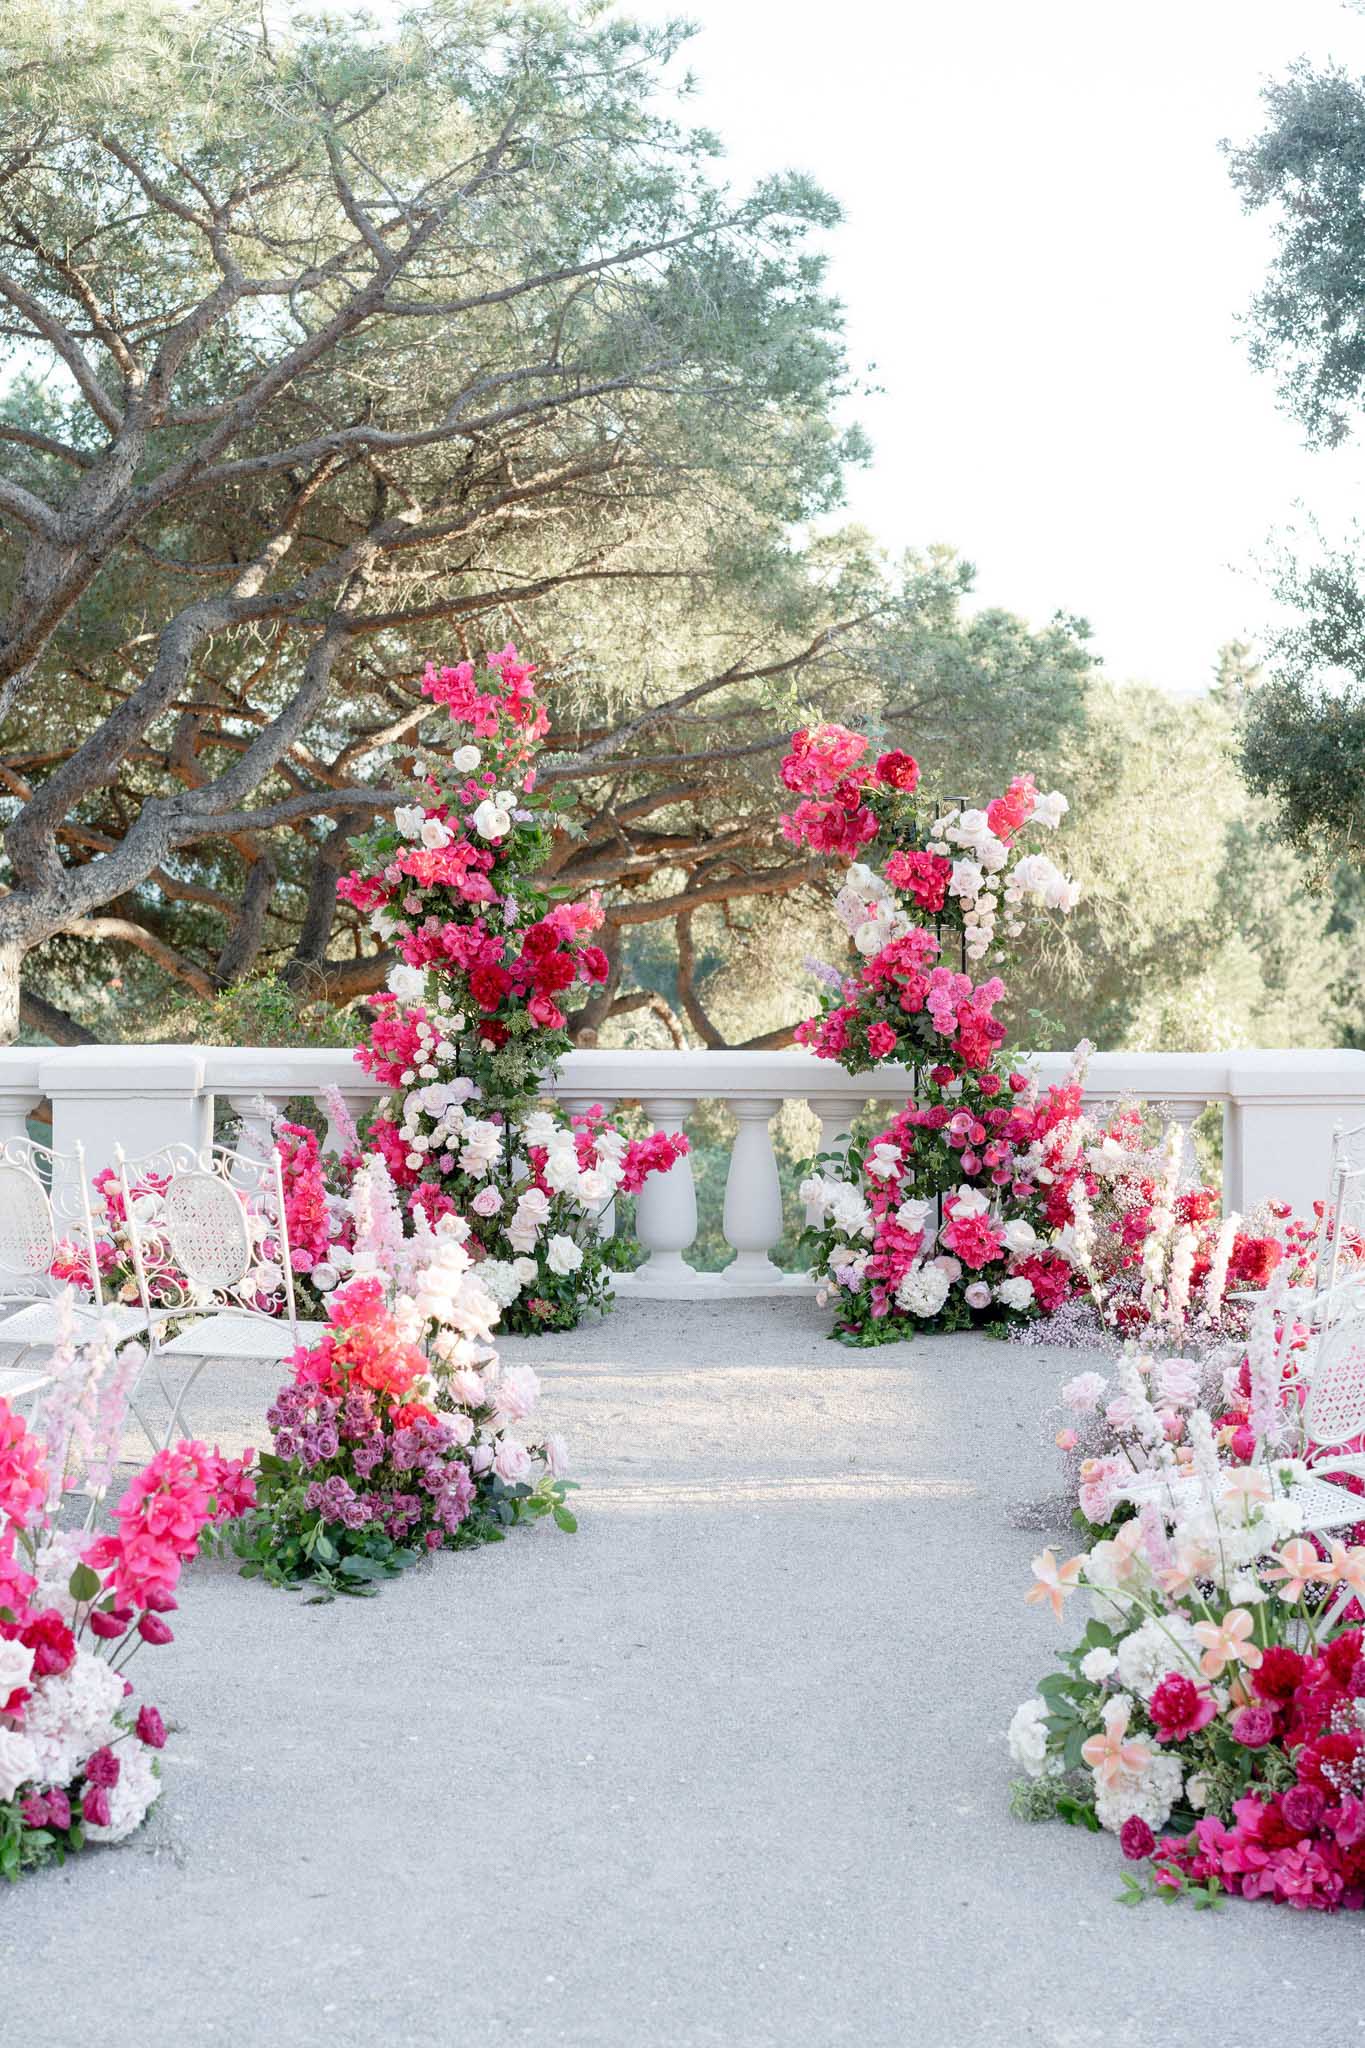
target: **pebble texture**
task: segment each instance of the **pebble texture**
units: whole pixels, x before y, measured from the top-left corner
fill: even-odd
[[[851,1353],[826,1341],[818,1309],[804,1302],[630,1306],[567,1337],[505,1347],[543,1373],[546,1423],[568,1435],[582,1484],[576,1537],[541,1526],[485,1551],[435,1561],[368,1600],[313,1607],[204,1563],[188,1576],[173,1651],[143,1653],[143,1684],[173,1722],[162,1805],[142,1835],[0,1896],[0,2038],[58,2048],[121,2038],[149,2047],[277,2041],[300,2048],[424,2048],[531,2041],[587,2048],[967,2048],[976,2043],[1094,2048],[1284,2039],[1363,2040],[1358,1923],[1235,1903],[1219,1914],[1114,1904],[1121,1860],[1112,1841],[1009,1819],[1004,1725],[1047,1664],[1054,1624],[1021,1601],[1039,1536],[1016,1525],[1014,1506],[1055,1489],[1057,1466],[1040,1417],[1073,1357],[959,1337]],[[201,1383],[195,1428],[235,1449],[258,1434],[272,1378],[232,1367]]]

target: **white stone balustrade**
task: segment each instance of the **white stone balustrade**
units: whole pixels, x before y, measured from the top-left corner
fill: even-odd
[[[791,1290],[809,1283],[781,1273],[770,1260],[785,1220],[769,1124],[785,1100],[805,1101],[819,1118],[821,1150],[836,1147],[870,1096],[872,1076],[853,1077],[805,1052],[591,1050],[568,1054],[548,1091],[572,1110],[638,1103],[656,1130],[678,1128],[701,1101],[724,1101],[738,1122],[725,1193],[723,1230],[737,1256],[722,1274],[699,1275],[683,1256],[696,1239],[697,1213],[692,1164],[686,1159],[646,1183],[636,1203],[636,1232],[650,1256],[637,1273],[621,1277],[621,1290],[655,1298],[723,1298]],[[248,1145],[267,1145],[271,1118],[292,1098],[317,1101],[336,1088],[356,1118],[382,1093],[343,1049],[298,1050],[122,1045],[57,1049],[0,1048],[0,1137],[21,1132],[26,1118],[50,1101],[55,1147],[65,1151],[81,1138],[91,1171],[111,1161],[116,1142],[134,1157],[178,1138],[202,1145],[218,1108],[240,1117]],[[1090,1063],[1084,1099],[1097,1108],[1135,1097],[1165,1106],[1188,1130],[1209,1103],[1222,1105],[1224,1127],[1224,1204],[1243,1213],[1269,1197],[1286,1201],[1301,1215],[1325,1195],[1332,1129],[1365,1122],[1365,1051],[1307,1050],[1192,1054],[1097,1054]],[[914,1085],[909,1071],[887,1066],[874,1075],[877,1101],[902,1101]],[[1062,1079],[1069,1056],[1049,1053],[1027,1061],[1045,1083]],[[610,1212],[599,1225],[609,1235]]]

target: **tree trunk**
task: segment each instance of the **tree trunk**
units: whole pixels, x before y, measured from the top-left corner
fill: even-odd
[[[0,942],[0,1045],[13,1044],[17,1039],[20,1026],[20,1002],[22,966],[26,949],[16,940]]]

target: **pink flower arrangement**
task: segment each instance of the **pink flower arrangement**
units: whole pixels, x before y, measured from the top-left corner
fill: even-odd
[[[32,1431],[0,1398],[0,1874],[10,1878],[94,1841],[119,1842],[138,1827],[160,1791],[156,1754],[166,1741],[164,1723],[152,1705],[130,1706],[129,1660],[144,1644],[165,1645],[174,1635],[163,1615],[175,1607],[178,1579],[208,1529],[253,1501],[250,1458],[228,1459],[200,1444],[182,1443],[158,1456],[134,1479],[117,1506],[114,1532],[87,1539],[58,1529],[56,1511],[82,1463],[86,1487],[102,1498],[140,1351],[129,1346],[116,1361],[106,1338],[78,1354],[67,1337],[58,1344],[38,1429]]]

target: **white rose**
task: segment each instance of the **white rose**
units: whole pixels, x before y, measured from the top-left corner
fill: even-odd
[[[1010,1253],[1017,1255],[1026,1255],[1034,1249],[1038,1241],[1036,1232],[1031,1224],[1021,1218],[1013,1218],[1005,1225],[1003,1235],[1006,1248]]]
[[[1034,1288],[1029,1280],[1021,1276],[1013,1276],[1000,1283],[996,1290],[997,1299],[1008,1308],[1021,1311],[1029,1307],[1034,1299]]]
[[[562,1276],[566,1276],[578,1270],[582,1266],[583,1256],[581,1248],[568,1236],[559,1234],[550,1237],[546,1251],[546,1261],[551,1271]]]
[[[481,759],[481,750],[471,743],[456,750],[451,757],[451,765],[461,773],[471,773],[479,766]]]
[[[501,839],[509,833],[512,823],[510,812],[500,808],[492,799],[486,798],[478,806],[472,815],[472,824],[480,836],[488,840]]]
[[[11,1691],[27,1685],[32,1669],[34,1652],[17,1641],[0,1639],[0,1699],[7,1698]]]
[[[415,1004],[423,999],[426,987],[426,976],[422,970],[399,962],[390,970],[387,980],[387,989],[403,1004]]]
[[[394,813],[395,827],[403,838],[414,840],[419,839],[426,817],[425,809],[421,805],[397,806]]]
[[[447,824],[441,819],[433,815],[425,816],[420,832],[420,839],[423,846],[430,850],[438,850],[450,844],[453,835]]]

